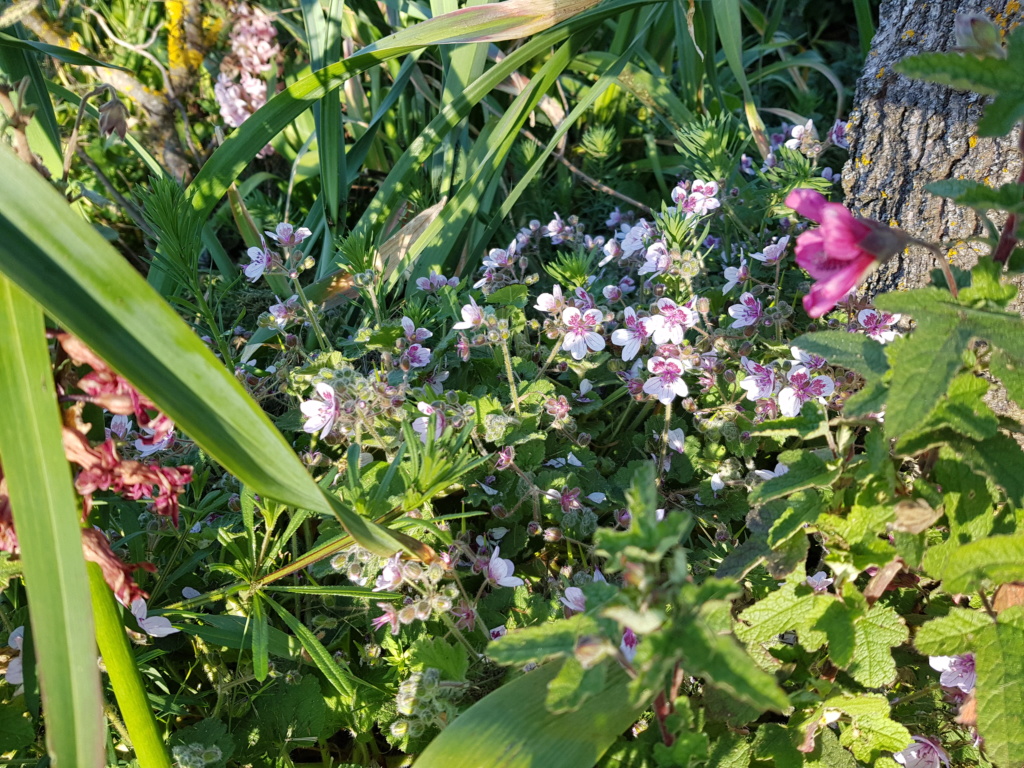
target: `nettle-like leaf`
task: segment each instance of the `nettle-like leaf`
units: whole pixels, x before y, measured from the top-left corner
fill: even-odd
[[[926,187],[927,191],[939,196],[952,198],[956,204],[970,207],[982,213],[992,210],[1020,213],[1024,212],[1024,184],[1010,183],[996,188],[974,181],[959,179],[949,179],[929,183]]]
[[[789,495],[794,492],[815,487],[826,488],[840,475],[841,467],[830,468],[823,459],[811,451],[794,450],[780,453],[777,460],[789,467],[789,472],[770,480],[754,489],[749,496],[751,505],[760,504]]]
[[[889,702],[884,696],[876,694],[849,695],[843,694],[825,700],[815,714],[815,720],[829,710],[837,710],[848,716],[851,722],[841,725],[840,743],[851,750],[858,760],[868,765],[876,765],[883,752],[899,752],[911,743],[911,733],[902,725],[891,719]]]
[[[942,580],[944,589],[950,593],[961,593],[974,592],[985,587],[987,581],[999,584],[1024,580],[1024,534],[993,536],[961,546],[942,558],[942,563],[929,550],[924,559],[924,567],[930,574]]]
[[[894,70],[910,77],[949,86],[953,88],[991,95],[1022,90],[1020,72],[1012,58],[1000,59],[989,57],[982,59],[975,56],[956,53],[923,53],[905,59],[895,65]],[[1024,39],[1018,30],[1010,40],[1011,50],[1024,43]]]
[[[1003,611],[996,622],[979,631],[975,653],[977,678],[975,692],[977,703],[977,720],[979,732],[985,740],[986,755],[1000,768],[1010,768],[1024,763],[1024,677],[1020,674],[1024,666],[1024,607],[1017,606]]]
[[[880,411],[885,402],[887,390],[883,380],[889,369],[889,363],[886,358],[883,345],[866,335],[849,333],[844,331],[824,331],[800,336],[793,340],[793,345],[809,353],[822,356],[830,363],[856,372],[866,379],[863,388],[849,399],[844,406],[844,413],[850,417],[857,417]]]
[[[974,651],[977,646],[980,635],[993,624],[992,618],[982,611],[953,607],[947,615],[933,619],[922,626],[914,637],[914,644],[920,653],[930,656],[959,655]]]
[[[787,579],[781,588],[769,594],[741,613],[734,627],[735,635],[745,643],[753,656],[766,668],[778,666],[778,662],[769,655],[768,649],[779,642],[778,636],[795,629],[800,645],[809,650],[816,650],[826,643],[827,635],[816,626],[836,597],[832,595],[817,594],[804,584],[805,575],[801,569],[796,569]]]
[[[903,644],[908,638],[909,634],[902,617],[891,607],[877,602],[866,615],[857,618],[854,622],[854,643],[853,660],[848,669],[851,675],[856,681],[869,688],[880,688],[890,685],[896,677],[896,665],[890,648]]]

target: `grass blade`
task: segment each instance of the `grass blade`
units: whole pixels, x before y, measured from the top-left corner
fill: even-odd
[[[89,767],[104,766],[105,740],[99,670],[96,666],[88,581],[82,547],[77,499],[72,487],[70,467],[64,455],[60,422],[42,311],[16,284],[0,275],[0,391],[5,413],[0,422],[0,451],[21,552],[26,591],[30,606],[31,624],[47,721],[46,742],[51,759],[58,765]],[[20,258],[32,261],[24,252]],[[27,165],[26,173],[36,175]],[[12,157],[6,150],[1,157]]]

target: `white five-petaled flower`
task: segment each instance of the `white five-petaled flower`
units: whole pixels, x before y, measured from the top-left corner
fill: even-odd
[[[724,271],[726,282],[721,290],[723,295],[728,294],[738,283],[746,280],[749,276],[749,271],[745,257],[741,257],[739,266],[733,267],[726,267]]]
[[[827,360],[823,357],[810,353],[805,352],[798,347],[792,346],[790,350],[793,357],[793,362],[797,365],[803,365],[810,370],[814,371],[823,367],[827,364]]]
[[[740,303],[733,305],[728,308],[728,315],[735,319],[730,328],[741,328],[754,325],[759,321],[763,313],[761,302],[749,292],[744,292],[739,298]]]
[[[19,652],[19,655],[11,659],[8,663],[5,675],[5,679],[7,683],[13,686],[21,686],[24,681],[23,656],[22,657],[24,641],[24,626],[19,626],[10,633],[7,642],[8,646]]]
[[[873,308],[860,310],[857,316],[858,322],[869,337],[881,343],[890,342],[902,335],[891,327],[901,320],[901,315],[885,313]]]
[[[410,346],[405,352],[402,357],[408,360],[411,368],[422,368],[429,364],[431,357],[431,350],[417,343]]]
[[[679,305],[673,300],[666,298],[661,298],[656,304],[659,313],[648,318],[646,328],[656,345],[668,344],[682,344],[687,329],[696,326],[699,320],[699,314],[689,306]]]
[[[654,241],[647,249],[645,253],[645,262],[638,270],[638,274],[660,274],[666,271],[671,267],[673,259],[671,254],[663,242],[659,241]]]
[[[133,425],[132,420],[128,416],[119,414],[112,417],[110,425],[105,431],[105,438],[109,439],[113,436],[117,436],[120,440],[125,440]]]
[[[753,401],[769,397],[774,393],[777,385],[776,370],[770,365],[766,366],[750,360],[745,357],[741,357],[741,363],[746,373],[746,377],[739,383],[740,387],[745,390],[747,399]]]
[[[682,379],[682,375],[686,368],[683,362],[679,359],[654,356],[648,360],[647,369],[654,375],[643,384],[643,391],[648,394],[654,395],[659,401],[666,405],[672,402],[675,397],[686,397],[688,393],[688,387]]]
[[[462,321],[453,325],[453,330],[470,329],[478,328],[483,324],[485,315],[484,310],[476,304],[474,299],[470,296],[470,303],[461,308]]]
[[[808,120],[805,125],[795,125],[791,132],[791,139],[785,141],[784,146],[788,149],[799,150],[804,140],[813,140],[817,139],[817,132],[812,119]]]
[[[535,309],[554,315],[559,315],[566,308],[566,304],[561,286],[555,283],[551,293],[542,293],[537,298]]]
[[[568,587],[565,591],[565,595],[559,599],[564,604],[570,613],[583,613],[586,609],[586,599],[582,590],[577,587]]]
[[[780,261],[786,250],[790,237],[789,235],[781,237],[777,242],[767,245],[762,252],[759,252],[750,254],[752,258],[761,262],[767,266],[773,266]]]
[[[500,558],[500,547],[495,547],[489,560],[486,565],[486,579],[500,586],[515,587],[523,585],[524,583],[523,579],[513,576],[514,569],[514,565],[511,560]]]
[[[833,380],[827,376],[812,376],[806,367],[799,365],[792,368],[788,375],[789,386],[785,387],[779,394],[779,406],[781,414],[788,417],[795,417],[800,413],[804,404],[810,400],[828,397],[834,392],[835,386]]]
[[[274,320],[274,324],[280,329],[284,329],[289,323],[294,321],[298,318],[299,300],[297,295],[293,295],[283,302],[278,297],[278,303],[269,306],[268,312]]]
[[[436,408],[430,404],[425,402],[418,402],[417,409],[425,415],[416,419],[412,423],[412,429],[420,435],[422,441],[426,443],[427,440],[430,417],[436,414],[435,439],[439,439],[443,433],[446,426],[446,419],[444,413],[440,408]]]
[[[974,689],[976,681],[975,661],[974,654],[969,653],[964,655],[946,656],[937,656],[929,657],[929,665],[934,669],[941,672],[940,679],[940,684],[945,687],[959,689],[967,694]]]
[[[401,585],[404,577],[401,559],[401,553],[395,553],[386,563],[381,573],[377,577],[373,591],[393,591]]]
[[[569,352],[574,359],[582,360],[588,351],[598,352],[605,348],[605,339],[594,330],[604,317],[601,311],[596,309],[589,309],[583,312],[574,307],[569,307],[562,311],[562,322],[568,328],[563,340],[562,349]]]
[[[936,740],[920,736],[913,736],[913,743],[903,750],[893,755],[894,760],[907,768],[939,768],[940,764],[949,767],[950,759],[948,755]]]
[[[648,326],[649,318],[639,318],[632,307],[627,307],[624,311],[624,318],[623,327],[614,330],[611,336],[612,343],[622,347],[622,361],[629,361],[636,357],[649,335]]]
[[[151,637],[164,637],[181,631],[172,626],[170,620],[163,616],[148,617],[148,611],[145,599],[137,598],[131,602],[130,609],[140,628]]]
[[[788,472],[789,470],[788,466],[778,461],[774,470],[759,469],[754,471],[755,476],[765,481],[780,477]]]
[[[833,579],[828,577],[824,571],[818,571],[812,576],[807,577],[805,580],[806,585],[812,588],[815,593],[824,593],[827,589],[834,581]]]
[[[700,216],[705,215],[720,207],[721,203],[716,197],[719,190],[717,182],[711,181],[707,182],[697,179],[692,184],[688,194],[682,186],[678,186],[672,190],[672,200],[686,213]]]
[[[290,223],[282,222],[276,226],[276,232],[265,232],[266,235],[285,247],[289,247],[298,245],[304,240],[312,235],[312,231],[305,227],[301,227],[296,230]]]
[[[300,410],[307,420],[303,427],[304,431],[311,434],[317,432],[327,435],[331,430],[338,413],[338,406],[336,393],[331,385],[325,382],[318,382],[315,387],[315,393],[321,398],[304,401],[300,406]]]
[[[249,247],[247,254],[252,262],[244,268],[244,272],[247,278],[252,282],[256,282],[272,264],[274,259],[274,255],[268,248],[265,241],[261,239],[261,247]]]

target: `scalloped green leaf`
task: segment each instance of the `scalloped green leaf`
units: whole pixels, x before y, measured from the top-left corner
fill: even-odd
[[[982,611],[953,607],[947,615],[933,619],[924,624],[917,632],[914,638],[914,644],[920,653],[930,656],[958,655],[974,651],[980,634],[993,624],[992,618]]]

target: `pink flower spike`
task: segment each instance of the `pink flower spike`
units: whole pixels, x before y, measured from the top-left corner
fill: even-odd
[[[325,382],[318,382],[315,387],[316,394],[321,398],[302,402],[299,408],[307,420],[303,427],[304,431],[311,434],[317,432],[324,436],[330,433],[338,413],[338,406],[336,394],[332,386]]]
[[[940,764],[950,768],[950,758],[937,740],[920,736],[913,736],[913,743],[903,750],[893,755],[894,760],[907,768],[939,768]]]
[[[819,228],[801,234],[797,239],[796,262],[816,280],[809,294],[803,298],[804,307],[810,317],[817,318],[828,312],[866,277],[878,264],[903,250],[909,241],[909,237],[898,229],[887,227],[875,221],[856,217],[840,204],[828,203],[820,193],[806,189],[795,189],[787,196],[785,204],[803,216],[821,224]]]
[[[569,352],[575,360],[582,360],[589,351],[599,352],[605,348],[605,339],[594,330],[603,318],[602,312],[596,309],[589,309],[583,312],[574,307],[569,307],[562,311],[562,321],[567,328],[563,342],[562,349]]]
[[[487,580],[499,586],[513,587],[522,586],[525,582],[521,578],[513,576],[514,569],[514,565],[511,560],[500,558],[500,547],[495,547],[489,560],[486,565],[486,569],[485,573]]]

